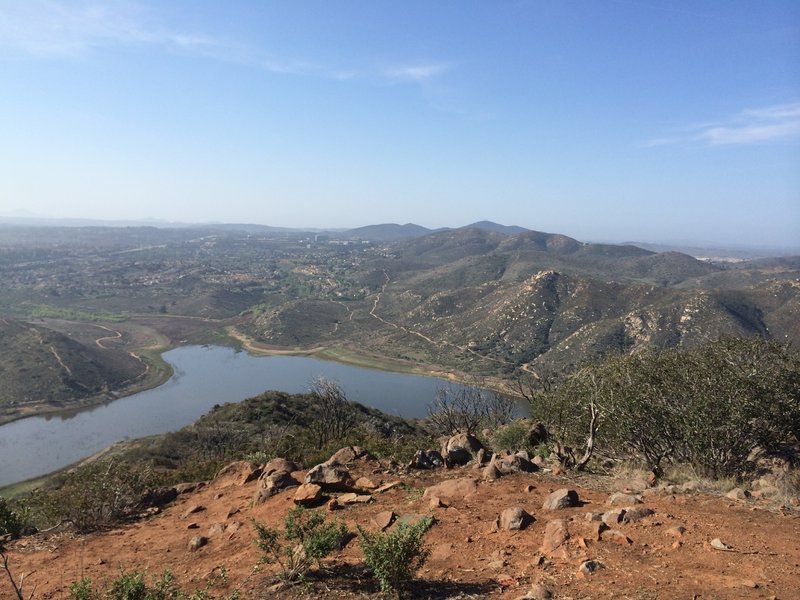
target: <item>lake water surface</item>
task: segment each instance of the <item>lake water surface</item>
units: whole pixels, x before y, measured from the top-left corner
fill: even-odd
[[[312,378],[320,376],[337,381],[350,399],[402,417],[422,417],[438,388],[448,383],[444,380],[354,367],[307,357],[291,356],[254,356],[225,347],[189,346],[168,351],[162,356],[174,369],[174,376],[161,386],[99,406],[71,413],[26,418],[0,427],[0,486],[47,474],[93,454],[120,440],[137,438],[179,429],[195,421],[216,404],[239,401],[267,390],[278,390],[292,393],[307,392]]]

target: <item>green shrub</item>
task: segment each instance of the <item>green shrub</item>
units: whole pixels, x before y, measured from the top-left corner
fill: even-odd
[[[285,581],[295,581],[302,580],[309,569],[315,564],[319,567],[322,559],[340,547],[348,533],[345,525],[337,522],[326,523],[324,513],[307,510],[300,506],[290,510],[285,519],[283,535],[277,530],[253,519],[253,524],[257,534],[256,544],[262,553],[262,561],[269,564],[277,563],[280,568],[278,577]]]
[[[530,429],[530,424],[524,420],[517,420],[495,430],[491,436],[491,446],[496,451],[519,451],[523,450],[532,451],[535,449],[529,445]]]
[[[393,531],[370,533],[358,526],[360,545],[365,561],[378,581],[382,592],[399,592],[412,580],[415,573],[424,564],[429,552],[422,546],[422,537],[432,524],[432,518],[428,517],[420,520],[414,524],[399,523]]]
[[[24,524],[23,525],[23,520],[18,511],[14,510],[6,499],[0,496],[0,536],[9,534],[13,537],[18,537]]]
[[[29,498],[29,504],[40,527],[53,525],[63,522],[71,522],[78,531],[88,531],[115,524],[132,513],[138,504],[144,491],[155,481],[150,468],[133,466],[117,460],[96,460],[87,465],[74,469],[61,478],[55,489],[36,492]]]
[[[747,459],[753,448],[758,447],[768,453],[777,452],[796,442],[800,428],[800,355],[788,346],[753,338],[747,339],[735,338],[710,342],[692,349],[652,350],[612,358],[601,364],[587,366],[578,370],[556,389],[535,395],[532,400],[532,413],[543,420],[562,447],[579,447],[585,442],[590,422],[590,408],[594,407],[599,415],[596,445],[599,452],[616,457],[641,459],[654,469],[664,462],[683,462],[691,464],[701,474],[713,477],[744,476],[753,466]]]

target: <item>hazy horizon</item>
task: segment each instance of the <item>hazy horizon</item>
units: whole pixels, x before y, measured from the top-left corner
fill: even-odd
[[[638,1],[479,3],[284,3],[244,1],[230,3],[32,0],[0,5],[0,214],[27,212],[53,218],[243,223],[295,228],[341,229],[380,223],[415,223],[434,229],[487,220],[594,241],[627,241],[757,247],[798,247],[800,232],[800,3],[782,0],[763,5],[746,2],[672,2],[666,5]]]

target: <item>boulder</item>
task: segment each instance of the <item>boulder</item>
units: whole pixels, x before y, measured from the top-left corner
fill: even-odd
[[[522,472],[528,473],[537,471],[539,468],[524,456],[524,455],[518,454],[502,456],[495,455],[491,461],[502,475],[509,475]]]
[[[318,503],[322,497],[322,489],[319,485],[311,483],[304,483],[297,488],[293,500],[296,505],[309,506]]]
[[[433,497],[446,498],[452,500],[465,498],[477,492],[477,480],[470,478],[459,478],[450,480],[443,481],[433,486],[426,488],[422,498],[429,499]]]
[[[499,524],[502,529],[509,530],[521,530],[526,528],[534,520],[532,516],[523,509],[519,507],[512,507],[504,510],[501,514]]]
[[[262,469],[264,475],[268,475],[275,472],[282,472],[291,473],[302,469],[300,466],[292,461],[279,457],[271,460],[264,465]]]
[[[461,465],[465,465],[478,455],[479,450],[483,448],[479,440],[471,434],[465,433],[459,433],[443,440],[441,453],[447,466]]]
[[[298,481],[287,472],[283,471],[277,471],[265,476],[262,475],[260,480],[262,489],[263,488],[271,490],[273,494],[284,489],[295,487],[299,485]]]
[[[233,480],[239,485],[243,485],[259,478],[263,469],[254,463],[247,461],[235,461],[227,465],[218,471],[214,480],[229,479]]]
[[[345,465],[360,460],[367,460],[373,458],[366,450],[358,446],[347,446],[349,447],[344,447],[335,452],[324,464],[331,465]]]
[[[542,508],[546,510],[557,510],[571,507],[579,506],[579,499],[576,491],[564,488],[553,492],[547,496],[543,504]]]
[[[541,552],[547,556],[567,542],[570,537],[565,520],[561,519],[549,521],[546,525],[545,532],[541,548]]]
[[[441,454],[435,450],[417,450],[408,467],[412,469],[431,469],[445,466],[445,461]]]
[[[314,467],[307,472],[304,482],[317,484],[321,487],[323,491],[334,491],[349,492],[354,490],[354,482],[350,473],[344,466],[323,463]]]

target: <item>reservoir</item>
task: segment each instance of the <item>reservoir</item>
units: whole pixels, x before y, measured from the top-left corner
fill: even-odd
[[[177,430],[195,421],[217,404],[239,401],[267,390],[278,390],[291,393],[307,392],[313,377],[324,377],[338,382],[350,399],[401,417],[423,417],[438,388],[449,385],[446,380],[354,367],[307,357],[293,356],[254,356],[225,347],[186,346],[164,353],[163,358],[175,369],[172,378],[161,386],[102,405],[74,412],[21,419],[0,427],[0,486],[47,474],[96,453],[117,441],[142,437]]]

